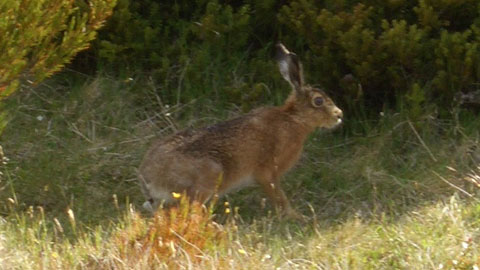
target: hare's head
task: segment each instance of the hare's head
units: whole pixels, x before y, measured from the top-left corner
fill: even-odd
[[[312,127],[329,128],[333,128],[342,123],[343,113],[325,93],[323,90],[310,86],[304,82],[302,66],[296,54],[287,50],[286,47],[281,44],[277,44],[277,59],[280,71],[283,77],[292,87],[292,93],[285,104],[292,106],[296,110],[306,124]]]

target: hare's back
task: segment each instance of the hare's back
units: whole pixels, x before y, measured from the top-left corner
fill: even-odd
[[[187,171],[189,167],[200,173],[196,168],[209,166],[218,167],[227,175],[240,173],[239,170],[243,172],[253,170],[259,162],[268,157],[267,153],[275,154],[276,147],[285,144],[278,141],[278,136],[285,132],[277,125],[271,125],[275,121],[268,116],[270,109],[261,109],[237,118],[200,129],[194,130],[186,130],[154,143],[146,154],[141,166],[140,171],[151,171],[151,175],[162,174],[169,172]],[[179,164],[174,166],[172,163]]]

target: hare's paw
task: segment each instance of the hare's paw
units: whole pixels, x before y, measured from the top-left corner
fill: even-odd
[[[150,201],[145,201],[142,206],[144,209],[148,211],[153,213],[154,211],[152,204],[151,205]]]

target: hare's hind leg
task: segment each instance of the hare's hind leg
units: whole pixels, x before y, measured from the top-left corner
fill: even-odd
[[[190,169],[189,176],[192,181],[192,185],[185,190],[188,196],[191,201],[197,201],[204,204],[216,194],[220,193],[219,187],[221,186],[223,179],[223,168],[219,163],[208,158],[204,158],[193,161]]]
[[[149,190],[148,185],[143,175],[137,170],[137,175],[139,183],[142,193],[143,193],[146,200],[143,204],[142,207],[146,210],[153,213],[154,212],[156,208],[154,205],[155,205],[155,201],[154,200],[150,194]]]
[[[139,174],[139,177],[141,189],[146,199],[142,206],[146,210],[150,212],[154,213],[160,205],[163,203],[167,204],[173,202],[173,197],[171,192],[164,190],[156,188],[146,182],[142,174]]]
[[[207,157],[196,157],[176,152],[164,156],[151,162],[143,164],[140,169],[139,178],[142,190],[147,200],[144,204],[144,208],[154,212],[161,203],[169,204],[175,203],[178,198],[174,198],[174,194],[182,194],[186,193],[190,201],[195,200],[204,203],[215,194],[218,183],[219,176],[222,175],[222,166],[217,162]]]
[[[166,186],[160,185],[156,185],[153,180],[158,179],[154,176],[155,174],[150,170],[143,168],[137,172],[138,178],[140,184],[141,190],[146,200],[142,205],[144,209],[152,213],[156,211],[158,207],[162,204],[169,204],[174,201],[171,191]]]

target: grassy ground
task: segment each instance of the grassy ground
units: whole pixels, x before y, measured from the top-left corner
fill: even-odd
[[[479,151],[477,147],[480,120],[467,112],[460,112],[450,120],[438,120],[433,115],[411,121],[401,114],[388,112],[377,122],[347,118],[345,128],[331,132],[318,131],[308,140],[301,163],[285,177],[284,185],[294,207],[309,218],[304,224],[278,220],[260,190],[252,188],[222,198],[211,211],[203,211],[201,207],[184,205],[177,213],[159,212],[157,218],[151,218],[139,209],[143,199],[135,179],[135,172],[144,152],[154,137],[169,134],[182,127],[199,126],[237,115],[239,110],[234,107],[218,107],[202,101],[183,105],[165,104],[157,93],[162,90],[152,84],[104,77],[92,78],[59,76],[38,88],[24,90],[9,101],[9,122],[0,139],[7,159],[1,168],[0,189],[0,269],[298,269],[479,269],[480,205],[477,194]]]

